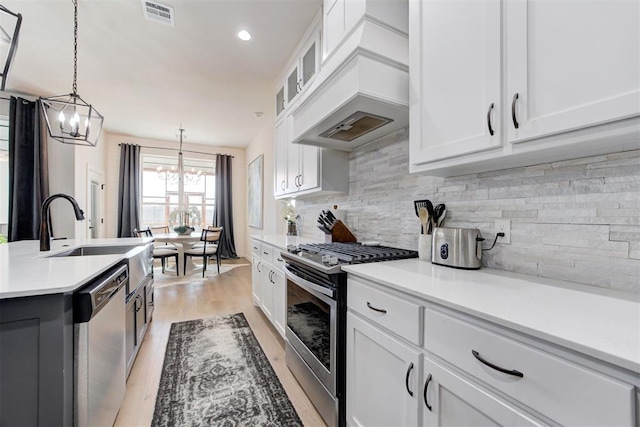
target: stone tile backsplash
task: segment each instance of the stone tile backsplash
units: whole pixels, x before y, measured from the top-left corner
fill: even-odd
[[[322,234],[316,227],[316,219],[320,211],[334,205],[347,211],[347,224],[360,241],[375,240],[388,245],[416,249],[420,225],[414,211],[413,200],[426,199],[447,205],[446,226],[478,228],[489,243],[495,237],[494,220],[511,219],[511,245],[500,245],[483,255],[483,265],[487,267],[631,292],[640,294],[640,150],[449,178],[432,177],[421,174],[408,174],[409,146],[407,132],[401,132],[372,144],[365,150],[355,152],[350,155],[350,190],[348,195],[324,196],[297,200],[297,206],[302,218],[299,228],[304,236],[322,238]]]

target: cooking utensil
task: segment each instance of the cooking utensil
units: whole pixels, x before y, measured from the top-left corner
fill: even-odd
[[[427,212],[429,215],[429,217],[433,217],[433,206],[431,201],[427,199],[423,200],[418,200],[414,201],[414,206],[416,214],[419,218],[419,209],[422,207],[426,208]],[[421,234],[425,234],[425,230],[421,230]],[[426,234],[430,234],[429,233],[428,229],[427,232]]]
[[[431,215],[433,214],[433,206],[431,201],[426,199],[424,200],[418,200],[414,201],[414,205],[416,216],[419,216],[419,209],[420,207],[424,207],[426,208],[428,213]]]
[[[331,221],[327,215],[326,211],[322,211],[322,213],[321,217],[325,224],[329,229],[332,229],[335,224],[336,221]]]
[[[333,226],[332,222],[325,218],[324,215],[320,215],[318,219],[318,221],[322,223],[323,226],[330,230]]]
[[[434,211],[434,215],[433,219],[435,226],[440,227],[443,225],[446,214],[446,208],[445,204],[439,204],[435,206]]]
[[[418,210],[419,218],[422,225],[421,228],[421,234],[428,234],[428,225],[430,217],[429,216],[428,211],[426,207],[420,207]]]
[[[334,216],[334,214],[329,210],[325,212],[326,216],[330,221],[334,222],[338,219]]]

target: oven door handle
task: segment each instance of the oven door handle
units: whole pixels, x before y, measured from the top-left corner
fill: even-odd
[[[307,290],[307,291],[320,293],[332,299],[335,299],[335,290],[318,285],[313,283],[298,276],[290,270],[285,266],[285,275],[286,279],[290,280],[297,285]]]

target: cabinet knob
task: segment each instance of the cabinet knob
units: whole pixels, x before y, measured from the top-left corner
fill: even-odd
[[[512,104],[511,108],[512,112],[512,119],[515,129],[519,129],[519,124],[516,115],[516,106],[519,95],[518,93],[515,93],[512,100]]]
[[[285,182],[284,179],[281,183],[281,186],[283,192],[285,189]]]

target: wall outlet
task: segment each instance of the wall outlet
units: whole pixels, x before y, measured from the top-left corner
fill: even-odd
[[[511,244],[511,220],[496,220],[494,227],[496,234],[501,232],[504,233],[504,237],[498,237],[497,242],[499,244]]]
[[[359,229],[359,224],[358,217],[354,216],[352,217],[350,217],[348,222],[350,223],[353,232]]]

